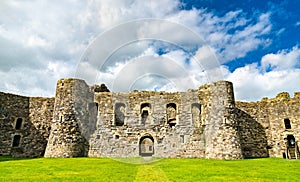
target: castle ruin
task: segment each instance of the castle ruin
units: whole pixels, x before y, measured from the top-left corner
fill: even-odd
[[[296,92],[292,98],[286,93],[280,93],[273,99],[264,98],[260,101],[254,102],[243,102],[235,101],[232,82],[220,81],[201,86],[197,89],[184,92],[174,92],[134,91],[126,93],[115,93],[108,90],[105,85],[98,85],[88,86],[83,80],[75,79],[62,79],[57,82],[55,98],[27,97],[0,92],[0,155],[11,155],[15,157],[80,157],[84,156],[95,157],[126,157],[149,156],[168,158],[199,158],[232,159],[270,157],[299,158],[299,151],[297,142],[300,138],[300,92]]]

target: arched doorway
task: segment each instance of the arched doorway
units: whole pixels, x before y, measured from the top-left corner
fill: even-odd
[[[152,136],[144,136],[142,137],[141,138],[139,144],[139,155],[142,156],[152,156],[154,153],[154,140]]]

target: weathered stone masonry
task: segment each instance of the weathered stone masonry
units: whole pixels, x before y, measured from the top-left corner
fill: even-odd
[[[31,97],[33,98],[26,97],[3,93],[0,92],[0,137],[0,155],[12,155],[18,157],[42,157],[45,151],[49,135],[51,128],[51,123],[53,115],[54,98],[47,98]]]
[[[195,90],[189,90],[185,92],[173,92],[134,91],[127,93],[117,93],[109,92],[105,85],[88,86],[83,80],[73,79],[62,79],[57,82],[56,94],[55,98],[24,97],[0,92],[0,155],[12,155],[18,157],[76,157],[80,156],[103,157],[132,157],[141,156],[198,158],[235,159],[257,157],[282,157],[285,151],[285,139],[293,137],[298,141],[300,126],[300,114],[299,110],[300,93],[295,93],[294,98],[290,98],[287,93],[282,93],[273,99],[265,98],[258,102],[235,102],[232,84],[226,80],[204,85]]]
[[[278,94],[274,99],[263,98],[261,101],[248,103],[246,102],[236,102],[238,112],[237,113],[239,120],[240,135],[241,139],[241,143],[243,147],[244,157],[265,157],[269,156],[274,157],[282,157],[284,152],[285,146],[285,140],[289,135],[295,137],[297,142],[300,138],[300,93],[298,92],[295,93],[293,98],[290,98],[289,94],[285,92]],[[285,121],[288,121],[290,125],[288,128]]]

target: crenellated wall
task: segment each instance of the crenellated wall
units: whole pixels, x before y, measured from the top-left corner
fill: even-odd
[[[199,103],[199,95],[194,91],[183,93],[150,92],[146,91],[135,91],[128,93],[113,93],[105,92],[95,93],[95,101],[99,106],[97,128],[91,139],[89,156],[114,156],[118,157],[139,156],[140,151],[139,147],[139,143],[143,137],[153,138],[154,144],[154,156],[161,157],[182,157],[186,156],[193,157],[203,157],[204,147],[201,143],[201,137],[200,133],[195,146],[185,147],[185,150],[179,150],[189,143],[193,143],[191,133],[195,134],[200,132],[199,125],[199,119],[200,111],[198,114],[198,118],[193,124],[192,113],[192,103]],[[168,118],[173,118],[172,114],[168,113],[167,105],[171,103],[175,105],[174,121],[168,122]],[[124,118],[124,124],[118,127],[116,123],[116,118]],[[122,112],[116,111],[117,105],[122,105]],[[147,110],[147,118],[143,119],[143,112]],[[142,108],[145,104],[147,109]],[[173,124],[175,126],[169,126]]]
[[[287,93],[279,93],[276,98],[270,99],[265,98],[257,102],[235,102],[232,82],[220,81],[204,85],[195,90],[189,90],[185,92],[172,92],[134,91],[126,93],[111,93],[104,84],[89,86],[82,80],[69,78],[57,81],[55,98],[26,97],[0,92],[0,155],[11,155],[17,157],[77,157],[81,156],[100,157],[126,157],[147,156],[179,158],[202,158],[231,159],[269,157],[284,157],[286,138],[294,136],[297,142],[300,138],[300,93],[296,93],[292,99]]]
[[[95,93],[95,101],[99,106],[97,127],[96,131],[91,139],[89,156],[107,156],[118,157],[139,156],[140,152],[140,141],[145,137],[153,138],[154,156],[159,157],[200,157],[226,159],[237,158],[242,158],[237,129],[237,125],[231,114],[234,107],[234,97],[231,83],[224,81],[216,83],[205,85],[196,90],[191,90],[187,92],[177,92],[173,93],[144,91],[135,91],[128,93],[111,93],[107,92]],[[147,105],[148,111],[148,115],[147,119],[143,119],[143,105]],[[123,118],[124,125],[118,126],[118,118]],[[172,104],[175,110],[172,115]],[[121,105],[122,111],[117,110]]]

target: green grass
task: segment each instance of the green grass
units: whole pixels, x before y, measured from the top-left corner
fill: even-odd
[[[195,159],[163,159],[153,163],[145,164],[130,164],[107,158],[78,158],[58,159],[50,158],[28,159],[15,159],[8,157],[0,156],[0,181],[17,181],[21,180],[28,181],[144,181],[233,181],[300,181],[300,160],[289,161],[289,160],[273,158],[240,160],[217,160]]]

